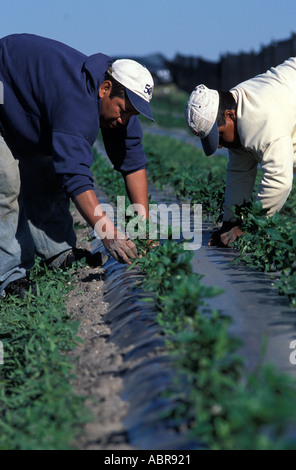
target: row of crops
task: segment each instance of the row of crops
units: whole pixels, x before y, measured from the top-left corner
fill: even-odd
[[[271,365],[262,365],[252,372],[247,372],[243,358],[237,353],[241,341],[228,334],[231,318],[207,307],[207,298],[220,294],[218,288],[203,286],[201,276],[192,270],[192,253],[183,249],[182,243],[171,239],[149,250],[145,240],[136,240],[139,251],[146,255],[137,260],[137,265],[143,274],[142,289],[148,293],[153,293],[150,300],[154,302],[158,313],[158,320],[167,339],[167,347],[175,358],[180,387],[175,384],[166,393],[178,398],[172,415],[180,424],[185,423],[202,448],[219,449],[275,449],[296,448],[296,443],[289,433],[295,422],[295,384],[291,377],[279,372]],[[207,160],[199,150],[178,140],[146,134],[143,141],[148,160],[148,172],[150,180],[160,188],[173,190],[174,194],[183,200],[202,204],[205,217],[215,221],[219,216],[223,200],[224,182],[220,175],[225,175],[226,156]],[[244,233],[236,246],[241,251],[240,261],[257,268],[271,271],[279,276],[278,272],[285,257],[280,255],[269,264],[256,265],[256,259],[263,263],[266,248],[266,261],[271,259],[271,246],[276,246],[276,251],[285,248],[276,243],[280,238],[276,233],[284,234],[283,224],[288,224],[295,207],[289,203],[279,225],[278,215],[268,221],[257,206],[245,208]],[[120,175],[115,179],[114,171],[100,155],[96,154],[93,171],[97,174],[98,184],[116,201],[116,196],[126,194]],[[289,281],[285,265],[283,271],[284,281]],[[261,237],[253,239],[252,234],[261,230]],[[292,288],[288,293],[292,304],[294,298]],[[260,244],[265,236],[269,244]],[[289,246],[289,235],[284,242]],[[292,244],[290,248],[290,261],[292,254]],[[279,287],[280,294],[285,292]],[[293,269],[291,262],[288,268]]]
[[[1,304],[0,327],[0,338],[4,353],[3,362],[0,361],[0,450],[67,450],[72,448],[71,444],[84,423],[88,422],[92,417],[84,405],[84,397],[78,396],[73,387],[73,359],[80,341],[79,336],[79,325],[67,311],[65,304],[65,299],[75,287],[75,267],[66,271],[41,268],[38,259],[30,274],[36,284],[37,292],[35,296],[31,293],[24,299],[12,297]]]
[[[266,212],[257,201],[235,208],[236,216],[241,219],[243,234],[233,245],[240,253],[237,261],[253,268],[272,274],[275,279],[275,284],[278,289],[279,293],[288,297],[292,306],[296,307],[296,228],[294,223],[296,212],[296,188],[294,187],[282,211],[271,217],[266,217]],[[205,216],[217,222],[221,214],[224,195],[226,168],[227,161],[225,157],[220,157],[205,158],[200,151],[173,139],[147,135],[144,140],[149,162],[149,173],[151,180],[161,188],[169,185],[178,197],[194,203],[202,203]],[[254,197],[261,177],[261,172],[259,169],[254,190]]]

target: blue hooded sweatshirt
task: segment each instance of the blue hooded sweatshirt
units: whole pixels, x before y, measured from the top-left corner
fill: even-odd
[[[0,80],[3,85],[3,102],[0,106],[0,132],[14,155],[23,158],[29,155],[52,155],[54,168],[67,195],[72,198],[85,191],[93,188],[93,178],[90,168],[93,161],[92,147],[98,135],[100,124],[100,100],[98,96],[99,87],[104,80],[105,73],[112,62],[111,58],[103,54],[94,54],[89,57],[57,41],[30,34],[15,34],[0,39]],[[124,174],[128,174],[144,168],[146,164],[146,157],[142,147],[142,131],[137,117],[133,116],[126,127],[118,129],[102,129],[105,148],[114,168]]]

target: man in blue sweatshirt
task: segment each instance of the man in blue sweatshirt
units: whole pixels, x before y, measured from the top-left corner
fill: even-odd
[[[144,217],[148,212],[148,197],[146,171],[146,157],[142,147],[142,132],[137,116],[140,113],[153,120],[149,103],[153,92],[153,80],[148,70],[137,62],[125,59],[115,61],[103,54],[95,54],[89,57],[59,42],[29,34],[16,34],[0,39],[0,82],[2,90],[0,104],[0,296],[5,297],[6,293],[22,292],[28,288],[27,272],[33,266],[35,253],[48,263],[57,266],[67,265],[67,259],[75,258],[76,239],[69,207],[70,198],[74,202],[80,213],[101,238],[106,250],[119,262],[128,263],[138,255],[134,243],[118,231],[102,210],[93,188],[93,179],[90,168],[92,161],[92,148],[101,127],[105,148],[114,168],[123,175],[130,201],[141,205]]]

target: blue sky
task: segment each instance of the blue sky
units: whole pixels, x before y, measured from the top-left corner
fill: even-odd
[[[296,0],[129,0],[11,0],[7,2],[1,1],[1,36],[17,32],[26,32],[38,34],[61,41],[88,55],[99,52],[111,55],[132,56],[160,52],[170,59],[178,53],[203,57],[208,60],[217,61],[222,54],[256,51],[273,41],[288,39],[292,33],[296,33]]]

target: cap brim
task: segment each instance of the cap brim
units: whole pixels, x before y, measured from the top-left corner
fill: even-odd
[[[131,103],[136,110],[140,113],[145,116],[149,119],[153,121],[155,121],[149,103],[133,92],[127,88],[126,89],[127,95]]]
[[[215,122],[215,123],[207,137],[201,139],[202,146],[204,151],[207,157],[208,156],[213,155],[216,151],[218,147],[219,141],[219,134],[217,122]]]

